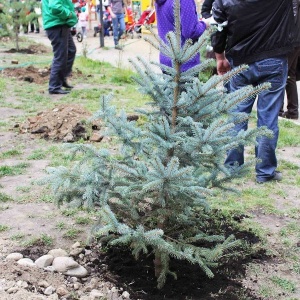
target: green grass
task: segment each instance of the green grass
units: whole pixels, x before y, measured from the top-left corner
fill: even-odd
[[[29,239],[22,242],[22,246],[27,247],[39,246],[43,245],[45,246],[49,246],[53,245],[53,238],[49,235],[44,233],[40,235],[42,236],[37,237],[33,237]]]
[[[75,223],[77,224],[86,225],[91,223],[91,219],[87,216],[79,216],[75,218]]]
[[[134,82],[132,77],[136,74],[131,70],[129,69],[122,69],[118,68],[117,70],[118,71],[114,73],[110,80],[111,80],[111,82],[119,85],[126,84],[130,84]]]
[[[9,226],[4,225],[0,224],[0,232],[6,231],[9,230]]]
[[[297,262],[293,264],[293,270],[296,274],[300,275],[300,262]]]
[[[294,292],[296,290],[296,286],[295,283],[289,280],[282,278],[281,278],[277,276],[273,276],[272,278],[271,276],[271,281],[276,285],[283,289],[284,291],[289,292]]]
[[[47,203],[53,203],[54,201],[54,195],[50,193],[44,193],[39,197],[39,201]]]
[[[16,188],[16,190],[24,193],[29,193],[30,192],[32,188],[28,186],[20,186]]]
[[[279,135],[278,148],[286,147],[288,146],[292,147],[291,146],[295,147],[300,146],[300,137],[299,133],[300,129],[300,126],[295,124],[296,123],[286,120],[281,120],[279,123],[280,128]]]
[[[279,166],[280,170],[298,170],[300,169],[299,165],[296,164],[288,161],[286,160],[281,159],[280,161],[280,165]]]
[[[0,203],[3,202],[9,202],[14,200],[11,198],[12,197],[4,193],[0,192]]]
[[[65,222],[61,221],[59,222],[55,225],[55,227],[56,229],[61,230],[65,229],[66,227],[66,226]]]
[[[0,159],[10,158],[12,157],[19,156],[23,153],[17,149],[10,149],[12,150],[8,150],[4,152],[0,153]]]
[[[76,209],[65,209],[61,211],[62,215],[69,217],[71,216],[75,216],[78,212],[78,210]]]
[[[4,165],[5,166],[0,166],[0,178],[4,176],[11,176],[24,174],[26,170],[29,166],[29,164],[27,163],[20,163],[14,166],[10,166]]]
[[[69,239],[73,239],[77,237],[78,237],[78,236],[82,231],[82,230],[74,228],[68,230],[62,235],[66,238]]]
[[[24,239],[25,235],[24,233],[18,233],[14,235],[12,235],[10,239],[16,241],[20,241]]]
[[[41,160],[46,158],[47,157],[47,153],[43,150],[35,150],[26,158],[29,160]]]

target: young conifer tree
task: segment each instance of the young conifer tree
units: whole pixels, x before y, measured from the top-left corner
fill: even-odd
[[[7,1],[3,0],[0,0],[0,37],[10,36],[9,35],[9,27],[8,29],[9,20],[10,20],[8,15],[7,12],[8,8],[8,4]]]
[[[180,31],[180,0],[176,0],[174,10],[176,18],[176,30],[168,34],[167,45],[157,36],[157,48],[172,59],[173,64],[171,68],[159,64],[164,73],[153,72],[150,64],[140,57],[134,65],[139,75],[136,79],[142,93],[152,98],[151,109],[138,111],[147,118],[147,122],[143,125],[128,121],[125,111],[120,113],[110,103],[111,95],[102,97],[100,110],[95,114],[95,118],[100,118],[109,129],[110,136],[115,136],[120,145],[120,151],[115,153],[89,145],[72,145],[74,153],[82,153],[79,162],[70,169],[62,167],[48,169],[49,176],[45,182],[50,182],[59,204],[66,202],[78,205],[92,206],[99,205],[100,217],[96,232],[98,236],[106,237],[110,246],[121,245],[129,247],[137,259],[141,252],[154,254],[154,265],[159,289],[164,285],[168,274],[177,275],[169,267],[170,259],[186,260],[193,264],[198,264],[208,277],[213,277],[212,267],[216,267],[221,257],[229,250],[237,246],[238,242],[231,236],[225,239],[223,236],[210,234],[203,230],[205,221],[210,215],[208,199],[213,196],[216,188],[226,188],[226,183],[245,173],[250,162],[238,167],[229,169],[224,166],[226,151],[241,145],[254,144],[256,136],[270,134],[264,128],[243,131],[233,136],[232,131],[235,123],[245,121],[249,116],[229,112],[236,104],[266,89],[268,85],[244,88],[228,95],[222,84],[247,67],[243,66],[223,76],[214,76],[205,83],[201,82],[195,75],[204,70],[210,62],[204,63],[185,72],[181,72],[180,66],[194,56],[206,42],[203,36],[196,44],[189,40],[181,48]]]
[[[36,1],[30,0],[10,0],[5,3],[3,7],[4,7],[4,13],[2,17],[7,21],[5,28],[6,29],[5,33],[13,34],[15,40],[16,50],[19,51],[20,49],[19,45],[20,37],[19,37],[21,29],[26,33],[28,32],[28,23],[36,16],[30,12],[31,7],[35,7],[39,5]]]

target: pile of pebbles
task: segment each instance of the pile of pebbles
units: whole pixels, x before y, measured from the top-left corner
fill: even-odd
[[[96,276],[96,272],[93,273],[91,268],[83,266],[93,255],[93,251],[82,247],[80,243],[76,242],[71,248],[69,252],[62,249],[52,249],[45,255],[40,256],[35,260],[23,256],[23,254],[18,252],[11,253],[6,256],[4,260],[5,264],[14,264],[26,270],[32,276],[28,276],[28,281],[24,280],[16,275],[15,280],[7,280],[0,275],[0,298],[3,297],[1,292],[11,295],[16,295],[24,290],[34,294],[34,296],[28,296],[21,299],[49,299],[54,300],[58,299],[67,300],[75,299],[86,300],[106,299],[115,300],[119,300],[130,299],[130,294],[126,291],[116,288],[111,282],[105,282]],[[43,276],[34,280],[30,280],[33,275],[37,269],[42,272],[60,275],[62,279],[51,280],[43,279]],[[19,299],[17,298],[11,298],[7,297],[7,299]]]

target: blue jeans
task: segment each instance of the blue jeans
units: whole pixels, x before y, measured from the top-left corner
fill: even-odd
[[[121,14],[116,14],[116,17],[114,18],[112,18],[113,29],[114,43],[116,45],[118,45],[118,42],[120,38],[125,31],[125,24],[124,13],[119,13]]]
[[[75,59],[76,51],[76,47],[72,36],[70,30],[67,26],[58,26],[46,30],[47,36],[51,42],[54,57],[53,57],[49,82],[49,92],[52,92],[61,88],[63,83],[70,74],[72,70],[73,63]]]
[[[257,127],[265,126],[274,132],[273,138],[261,137],[257,139],[257,145],[255,149],[255,155],[261,161],[256,164],[256,177],[261,181],[266,181],[274,177],[277,166],[277,161],[275,151],[277,144],[279,130],[278,127],[278,114],[283,103],[288,70],[287,57],[282,56],[266,59],[250,64],[248,69],[230,80],[229,87],[229,91],[233,92],[247,85],[251,85],[256,86],[265,82],[271,83],[271,89],[259,93],[257,100]],[[241,166],[244,162],[244,147],[241,146],[237,149],[230,150],[227,154],[227,157],[225,161],[225,165],[233,166],[237,164]],[[232,111],[242,112],[250,114],[256,97],[253,97],[248,100],[238,104],[238,106]],[[244,122],[235,126],[234,131],[247,130],[248,126],[248,122]]]

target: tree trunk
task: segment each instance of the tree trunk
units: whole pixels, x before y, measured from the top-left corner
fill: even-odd
[[[155,276],[157,279],[160,275],[162,271],[162,266],[161,255],[159,251],[156,251],[155,254],[155,259],[153,260],[155,269]],[[164,221],[162,221],[157,224],[157,226],[158,228],[163,230],[164,228]]]
[[[16,49],[18,53],[19,51],[19,39],[18,28],[15,33],[16,37],[15,35],[16,41]]]
[[[153,260],[155,269],[155,276],[157,279],[160,275],[162,271],[162,266],[161,257],[159,253],[155,253],[155,259]]]

